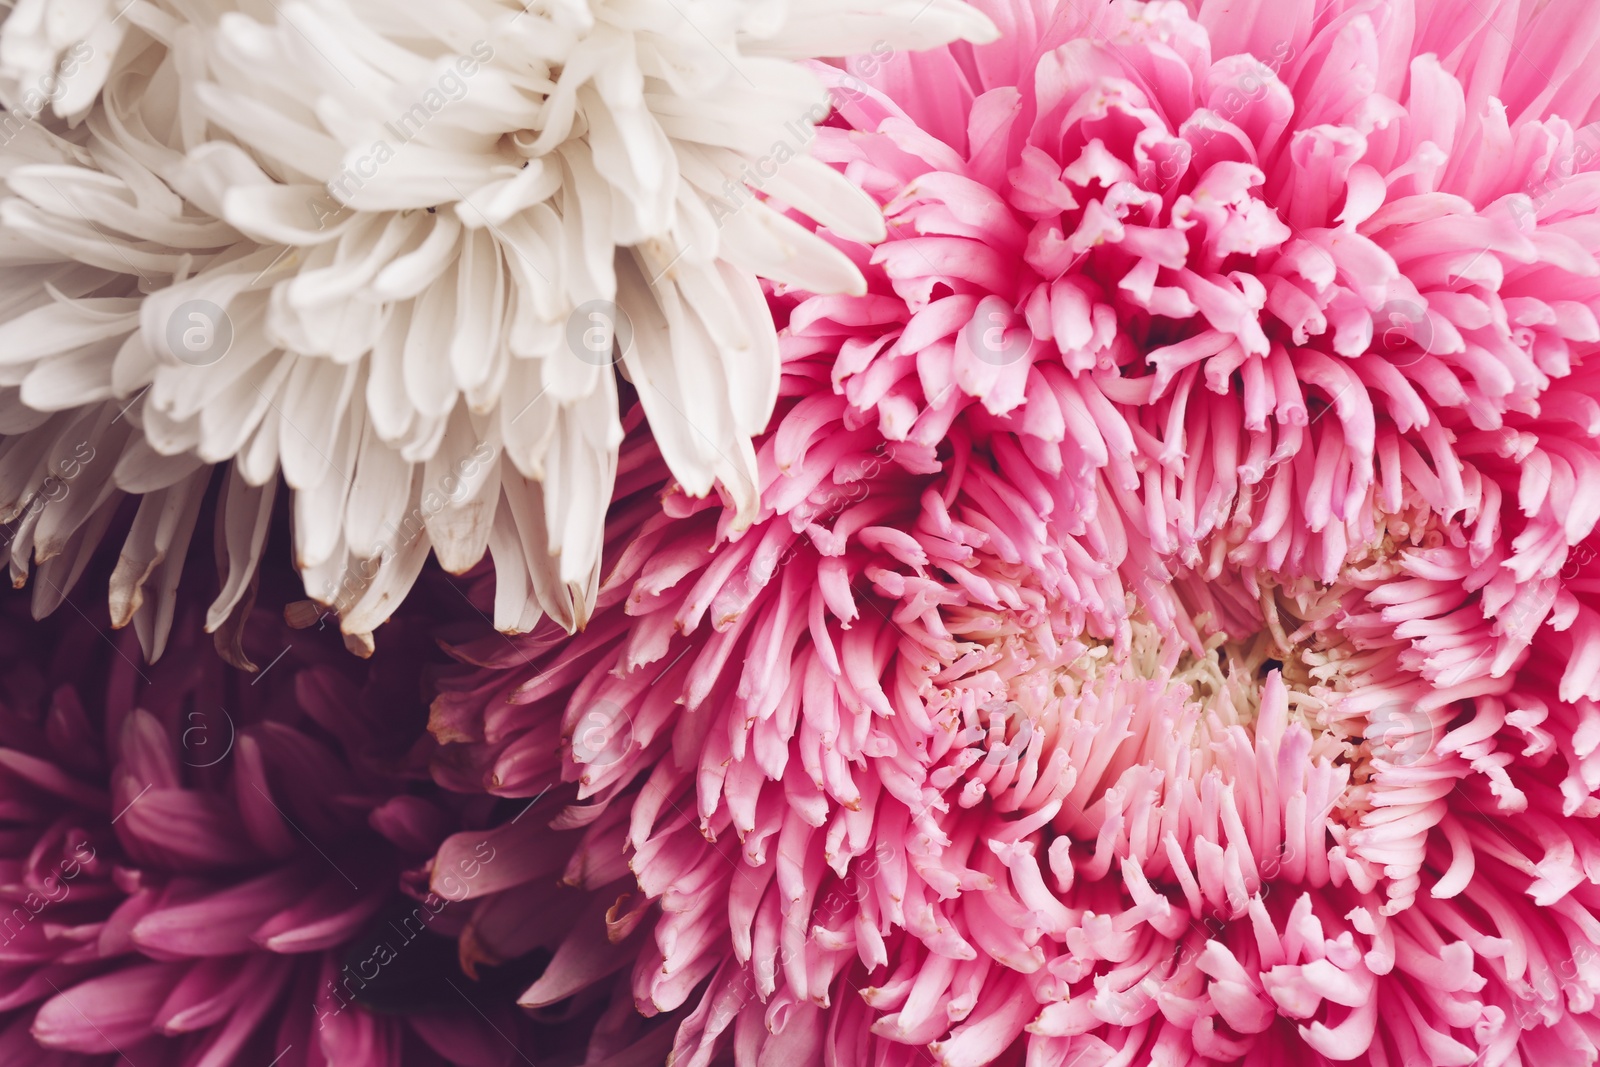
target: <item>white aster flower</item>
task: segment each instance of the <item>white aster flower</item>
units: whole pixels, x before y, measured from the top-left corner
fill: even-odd
[[[293,495],[293,547],[311,597],[335,608],[358,650],[404,597],[431,550],[455,574],[491,554],[498,573],[495,624],[526,631],[543,611],[570,628],[583,626],[597,584],[602,528],[621,438],[615,366],[633,386],[673,475],[695,495],[721,485],[748,519],[757,507],[751,437],[764,428],[777,392],[777,341],[758,278],[824,291],[860,291],[865,283],[848,257],[764,202],[766,197],[866,241],[882,237],[882,216],[869,198],[805,151],[827,97],[799,60],[993,38],[994,26],[957,0],[450,0],[426,5],[380,0],[310,0],[272,4],[212,0],[21,0],[0,29],[0,285],[0,522],[11,523],[1,555],[18,583],[39,567],[38,611],[58,603],[129,494],[142,496],[110,589],[114,624],[137,623],[148,655],[158,654],[184,553],[212,482],[221,480],[216,536],[229,570],[208,624],[219,632],[248,596],[281,472]],[[753,180],[762,197],[728,194]],[[95,458],[65,467],[80,445]]]

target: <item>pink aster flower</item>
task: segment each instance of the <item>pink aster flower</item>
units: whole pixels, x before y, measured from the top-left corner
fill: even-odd
[[[1589,37],[1570,32],[1570,4],[1498,9],[1491,23],[1465,4],[1255,5],[986,4],[1004,39],[832,71],[841,111],[817,149],[886,207],[890,238],[874,248],[822,230],[868,277],[865,296],[774,293],[785,362],[777,417],[758,446],[763,510],[755,525],[667,485],[648,445],[625,452],[599,606],[587,631],[569,641],[542,632],[486,655],[433,706],[445,778],[503,796],[563,796],[559,825],[586,828],[569,881],[597,889],[596,914],[573,928],[524,1005],[624,972],[641,1013],[677,1015],[673,1063],[1068,1065],[1592,1062],[1600,1052],[1600,837],[1600,628],[1592,547],[1600,469],[1594,152],[1581,152],[1596,93]],[[516,940],[478,917],[537,914],[543,874],[484,896],[469,927],[478,950],[508,956]]]
[[[265,667],[254,676],[223,665],[202,633],[204,602],[179,597],[171,653],[158,665],[142,665],[132,632],[110,639],[69,611],[41,624],[26,619],[22,594],[7,594],[0,620],[0,1064],[72,1067],[129,1063],[142,1067],[445,1065],[501,1067],[520,1061],[517,1043],[560,1051],[561,1033],[535,1028],[487,972],[475,983],[455,966],[466,887],[510,862],[479,834],[472,845],[431,865],[429,858],[452,831],[482,820],[484,803],[444,795],[428,781],[420,668],[429,644],[427,628],[396,622],[382,651],[367,665],[346,652],[334,628],[293,632],[258,608],[243,636],[245,649]],[[274,595],[294,580],[286,568],[268,569]],[[443,601],[430,606],[436,618],[452,608]]]

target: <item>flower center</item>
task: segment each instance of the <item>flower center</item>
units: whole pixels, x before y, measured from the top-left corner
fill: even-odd
[[[1024,821],[1094,851],[1076,863],[1098,878],[1117,860],[1133,857],[1152,880],[1171,874],[1170,851],[1191,855],[1202,838],[1219,848],[1257,846],[1262,877],[1276,873],[1282,856],[1300,846],[1278,836],[1289,822],[1356,828],[1369,810],[1378,771],[1430,751],[1435,734],[1415,726],[1404,705],[1391,697],[1394,679],[1414,677],[1399,667],[1391,628],[1378,626],[1359,584],[1273,586],[1256,576],[1217,585],[1190,571],[1167,585],[1180,612],[1158,623],[1161,609],[1137,608],[1120,643],[1059,629],[1043,608],[1010,613],[947,611],[944,617],[951,639],[936,670],[929,668],[923,703],[940,730],[930,743],[931,783],[951,808],[985,807],[1001,821]],[[1274,779],[1276,813],[1235,811],[1266,776]],[[1220,589],[1242,599],[1222,603]]]

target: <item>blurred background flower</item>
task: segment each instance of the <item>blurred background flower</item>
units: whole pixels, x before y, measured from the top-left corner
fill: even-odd
[[[551,1029],[515,1010],[513,997],[540,972],[537,959],[523,959],[521,973],[461,972],[456,945],[469,888],[525,861],[495,848],[481,831],[444,870],[431,857],[448,836],[490,820],[490,802],[446,794],[429,782],[424,687],[439,658],[432,637],[474,611],[446,584],[423,583],[415,619],[392,624],[384,648],[368,662],[349,656],[332,626],[295,631],[282,624],[280,609],[256,608],[243,632],[243,647],[265,666],[255,676],[223,663],[202,634],[203,608],[191,595],[179,596],[171,653],[156,665],[142,664],[133,635],[109,636],[70,609],[36,623],[17,591],[0,596],[0,1059],[7,1064],[267,1065],[412,1064],[506,1067],[540,1047],[542,1063],[579,1062],[594,1012]],[[268,567],[263,578],[265,603],[294,594],[295,576],[285,567]]]

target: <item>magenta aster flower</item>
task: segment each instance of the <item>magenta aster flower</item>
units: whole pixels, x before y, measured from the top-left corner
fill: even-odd
[[[264,669],[254,676],[225,666],[202,633],[203,603],[180,597],[171,652],[159,665],[142,665],[132,633],[109,639],[69,612],[41,624],[26,620],[22,594],[7,594],[0,625],[4,661],[0,697],[0,1063],[188,1067],[421,1064],[502,1067],[519,1061],[518,1045],[559,1051],[559,1041],[513,1009],[514,990],[463,976],[455,962],[467,888],[509,863],[482,834],[430,869],[428,859],[452,831],[481,822],[485,802],[446,796],[428,782],[419,668],[430,641],[425,628],[395,623],[381,652],[367,664],[346,653],[336,630],[293,632],[258,608],[243,641]],[[284,567],[273,590],[294,580]]]
[[[587,631],[462,652],[480,667],[434,704],[444,779],[504,796],[542,796],[566,782],[560,825],[587,828],[567,881],[595,888],[595,913],[574,927],[522,1003],[537,1006],[624,972],[642,1014],[678,1014],[673,1063],[983,1065],[1592,1063],[1600,1052],[1600,844],[1589,821],[1600,811],[1600,630],[1591,537],[1600,510],[1596,347],[1600,285],[1586,121],[1596,98],[1588,46],[1559,4],[1481,17],[1467,4],[1251,7],[1121,3],[985,5],[1005,39],[834,70],[840,113],[817,150],[886,206],[890,238],[874,248],[822,230],[868,277],[864,296],[774,293],[785,361],[777,418],[758,445],[763,510],[756,524],[667,486],[648,445],[625,453],[599,606]],[[484,896],[468,929],[475,952],[513,956],[516,924],[539,916],[543,872]]]

